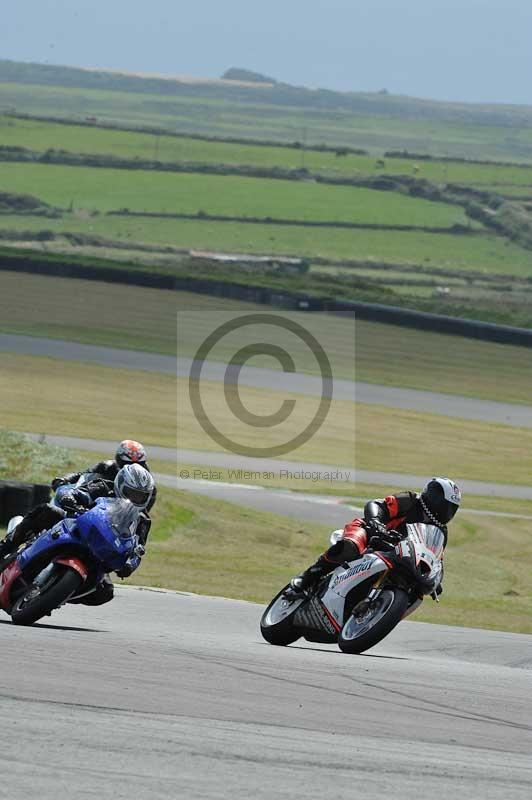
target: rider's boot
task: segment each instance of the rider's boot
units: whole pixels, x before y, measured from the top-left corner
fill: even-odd
[[[18,546],[14,540],[13,542],[13,534],[16,530],[16,528],[12,528],[11,530],[8,530],[7,536],[3,539],[0,540],[0,561],[1,561],[12,553],[14,553]]]
[[[355,559],[360,557],[361,553],[356,543],[349,540],[340,540],[334,544],[324,553],[320,556],[316,562],[299,575],[295,576],[290,582],[289,588],[285,591],[289,595],[299,595],[310,589],[314,588],[324,576],[328,574],[341,564]]]
[[[0,541],[0,560],[4,559],[18,549],[19,543],[17,533],[24,518],[20,515],[11,518],[9,521],[5,538]]]
[[[294,595],[299,595],[316,586],[324,575],[331,571],[332,565],[322,561],[322,556],[320,559],[300,574],[291,579],[287,593]]]
[[[0,540],[0,560],[4,559],[16,549],[14,544],[12,540],[8,535],[4,539]]]

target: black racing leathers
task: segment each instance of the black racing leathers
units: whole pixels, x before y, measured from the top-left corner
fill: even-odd
[[[420,496],[415,492],[404,491],[388,496],[381,500],[371,500],[364,506],[364,521],[369,524],[373,520],[377,520],[382,523],[389,529],[397,530],[401,534],[406,533],[406,525],[408,524],[427,521],[420,500]],[[447,527],[442,528],[445,538],[445,546],[447,543]]]
[[[52,527],[64,518],[65,513],[74,510],[75,506],[83,506],[87,507],[99,497],[113,496],[112,484],[106,484],[103,480],[96,479],[84,485],[82,489],[74,489],[63,494],[62,498],[58,500],[59,508],[51,504],[40,504],[29,511],[15,529],[9,538],[13,550],[18,548],[22,544],[33,536]]]
[[[306,588],[344,562],[352,561],[362,555],[366,550],[371,539],[371,547],[378,545],[378,533],[386,534],[386,530],[396,530],[402,534],[406,533],[406,524],[425,521],[424,513],[419,498],[419,494],[406,491],[390,495],[383,499],[377,499],[366,502],[363,519],[357,517],[345,526],[342,539],[332,546],[319,557],[317,561],[301,574],[298,578],[302,588]],[[444,527],[445,546],[447,542],[447,531]],[[377,522],[381,525],[373,526],[372,522]]]
[[[93,466],[81,471],[68,474],[64,476],[55,478],[51,485],[54,491],[60,486],[68,484],[73,484],[77,482],[82,475],[92,475],[100,477],[109,482],[113,482],[120,468],[114,460],[103,460]],[[146,513],[150,511],[156,501],[157,489],[154,485],[152,496],[146,509]],[[151,472],[147,462],[141,462],[139,465]]]
[[[41,504],[30,511],[19,524],[11,535],[3,543],[3,551],[2,556],[17,549],[22,544],[41,532],[50,528],[65,517],[65,513],[71,513],[76,509],[81,510],[90,508],[99,497],[114,497],[113,484],[99,478],[95,478],[84,484],[82,488],[65,491],[58,501],[59,508],[50,504]],[[108,602],[114,598],[114,587],[110,577],[106,574],[92,592],[72,602],[87,605],[97,606]],[[140,542],[144,545],[151,525],[151,520],[145,512],[141,512],[137,533]]]

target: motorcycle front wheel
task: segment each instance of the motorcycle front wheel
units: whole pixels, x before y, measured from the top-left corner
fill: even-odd
[[[260,625],[263,638],[271,644],[281,646],[286,646],[296,641],[302,635],[293,627],[293,617],[295,613],[300,606],[307,598],[303,597],[292,600],[284,596],[286,586],[282,591],[278,593],[268,606],[262,616]]]
[[[81,575],[73,569],[56,565],[51,575],[43,586],[33,585],[28,589],[15,601],[10,613],[14,624],[23,625],[31,625],[41,618],[49,614],[76,593],[83,582]]]
[[[409,604],[408,596],[404,590],[394,587],[385,587],[373,602],[368,605],[365,601],[358,603],[353,609],[338,638],[338,645],[343,652],[353,654],[361,653],[375,645],[388,635],[404,616]]]

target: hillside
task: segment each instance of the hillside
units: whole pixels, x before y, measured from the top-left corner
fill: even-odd
[[[381,159],[353,149],[309,148],[179,134],[163,134],[160,129],[140,130],[92,121],[78,123],[10,114],[0,115],[0,241],[11,248],[43,250],[74,261],[112,259],[125,268],[223,281],[302,292],[316,296],[371,301],[485,320],[532,326],[532,165],[413,157],[398,152]],[[225,261],[207,253],[242,254]],[[283,257],[300,259],[297,273]]]
[[[278,82],[270,84],[253,81],[215,80],[211,81],[134,74],[0,60],[0,93],[2,108],[30,113],[81,118],[88,116],[140,125],[159,125],[166,129],[314,144],[346,145],[365,148],[375,153],[393,148],[437,155],[510,160],[532,160],[532,107],[449,103],[378,93],[346,93],[292,86]]]

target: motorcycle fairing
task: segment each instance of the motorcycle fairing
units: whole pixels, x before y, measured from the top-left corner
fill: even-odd
[[[424,523],[410,523],[406,526],[409,535],[420,548],[421,558],[425,557],[427,550],[431,554],[433,559],[442,559],[445,545],[445,536],[442,530],[437,526]]]
[[[109,567],[108,571],[120,569],[131,555],[137,543],[136,530],[140,514],[139,509],[126,500],[99,498],[93,508],[78,518],[77,525],[82,542],[91,550],[102,563]]]
[[[419,587],[425,594],[430,592],[441,581],[442,573],[442,560],[445,538],[442,530],[436,526],[419,523],[407,524],[408,538],[401,541],[396,545],[394,562],[398,565],[403,563],[407,566],[411,564],[412,568],[419,578]]]
[[[54,563],[61,564],[67,566],[78,573],[82,578],[84,582],[88,574],[88,570],[86,566],[77,558],[70,557],[68,558],[61,558],[55,559]]]
[[[0,607],[7,611],[10,607],[10,596],[11,588],[14,582],[22,572],[17,560],[14,560],[0,573]]]
[[[137,509],[128,509],[131,504],[123,505],[128,501],[118,501],[113,498],[99,498],[94,507],[75,519],[66,518],[41,535],[18,555],[17,562],[23,571],[31,561],[48,551],[55,550],[73,545],[86,547],[105,567],[105,571],[113,571],[122,567],[132,553],[137,542],[135,532],[135,522],[138,517]]]
[[[341,628],[339,624],[323,604],[318,597],[314,595],[295,612],[294,619],[294,624],[298,627],[310,630],[322,630],[330,635],[335,636]]]
[[[79,545],[80,540],[72,534],[76,524],[75,520],[67,518],[58,523],[49,530],[44,532],[31,544],[19,553],[17,557],[17,562],[23,570],[35,559],[48,551],[74,544]]]
[[[324,607],[329,618],[340,630],[344,623],[345,603],[347,595],[358,585],[372,577],[376,578],[385,571],[388,570],[388,566],[378,554],[367,554],[351,562],[346,566],[337,567],[332,574],[326,592],[321,598],[321,602]]]

